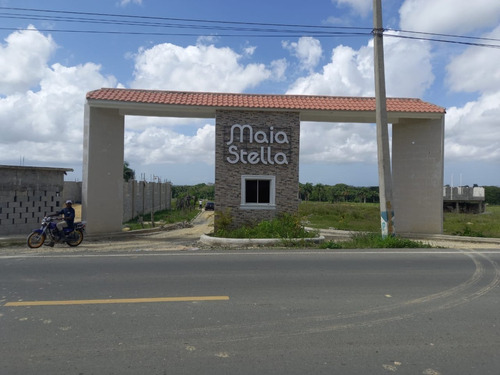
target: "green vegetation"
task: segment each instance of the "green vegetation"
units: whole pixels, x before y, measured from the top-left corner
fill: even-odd
[[[252,225],[248,225],[235,229],[229,229],[231,222],[227,213],[225,214],[218,214],[219,216],[218,220],[219,228],[215,234],[216,237],[233,238],[277,238],[286,239],[309,238],[315,237],[319,234],[316,232],[309,232],[303,226],[299,216],[286,214],[282,215],[278,218],[268,221],[263,221]]]
[[[125,161],[124,160],[123,177],[124,179],[127,183],[130,179],[131,180],[135,179],[135,171],[130,168],[129,162]]]
[[[214,192],[214,184],[208,185],[204,183],[193,185],[194,186],[186,185],[172,185],[172,198],[175,199],[186,196],[194,197],[196,201],[196,199],[208,200],[213,201],[215,193]]]
[[[222,228],[217,231],[215,237],[236,238],[280,238],[286,241],[282,242],[288,246],[296,246],[297,244],[286,240],[299,238],[300,239],[316,237],[319,233],[316,231],[309,232],[305,230],[303,223],[299,215],[283,215],[276,219],[269,221],[263,221],[259,223],[231,230],[227,229],[231,223],[229,212],[224,214],[219,214],[219,223]],[[320,248],[327,249],[379,248],[430,248],[431,246],[421,242],[400,238],[396,236],[383,238],[379,233],[360,233],[353,236],[350,240],[337,242],[333,241],[329,241],[319,245]],[[318,217],[322,220],[325,213],[324,207],[330,208],[331,204],[319,203],[305,205],[310,216],[314,215]],[[348,204],[344,204],[345,208],[337,211],[345,222],[346,211],[352,211],[356,205]],[[369,213],[378,218],[378,206],[374,213],[372,208]],[[358,217],[363,216],[357,212]]]
[[[304,220],[307,226],[318,229],[325,229],[332,228],[340,230],[361,231],[376,232],[380,230],[380,218],[379,205],[372,203],[361,204],[351,203],[332,203],[312,202],[302,202],[299,207],[299,214]]]
[[[494,186],[484,186],[485,190],[485,202],[486,204],[495,205],[500,205],[500,187]]]
[[[500,205],[498,206],[487,205],[485,213],[479,214],[449,213],[445,213],[444,218],[443,230],[444,234],[478,237],[500,237]]]
[[[299,183],[299,196],[302,201],[327,202],[336,203],[342,202],[363,203],[379,203],[379,195],[378,186],[363,187],[359,187],[343,184],[329,185],[305,183],[305,184]],[[485,192],[485,203],[492,205],[500,205],[500,187],[492,186],[484,186]]]
[[[284,215],[274,220],[257,223],[233,230],[229,229],[231,225],[231,216],[229,211],[225,213],[217,213],[218,224],[219,228],[215,236],[230,238],[281,238],[287,246],[294,246],[288,240],[292,238],[309,238],[317,236],[319,229],[326,229],[330,228],[364,233],[356,234],[348,241],[330,241],[320,244],[320,248],[337,249],[366,248],[425,248],[430,246],[421,242],[401,238],[397,236],[382,238],[380,234],[380,215],[378,203],[324,202],[303,201],[299,207],[298,215]],[[444,213],[444,234],[483,237],[495,237],[500,238],[500,205],[487,205],[485,214]],[[193,219],[200,211],[190,208],[182,210],[173,209],[155,213],[154,222],[158,225],[188,221]],[[132,229],[139,229],[152,227],[151,223],[142,223],[137,218],[125,224]],[[201,184],[197,193],[201,197],[201,191],[209,191],[211,187]],[[180,196],[186,196],[189,192],[181,189]],[[305,231],[305,227],[314,228],[312,232]],[[150,219],[150,214],[146,214],[144,220]],[[177,206],[173,199],[173,207]]]
[[[192,220],[199,212],[199,210],[193,209],[179,210],[175,209],[166,210],[160,211],[154,213],[154,218],[155,226],[169,224],[178,223],[187,221],[188,222]],[[151,213],[147,213],[141,218],[140,216],[133,219],[125,224],[126,227],[130,228],[130,230],[134,230],[152,228],[153,226],[151,222]],[[175,206],[175,202],[173,200],[172,205]]]
[[[327,249],[351,249],[374,248],[431,248],[431,246],[418,241],[414,241],[394,236],[388,236],[384,238],[379,234],[371,233],[366,234],[358,234],[353,236],[350,240],[337,242],[333,241],[328,241],[320,245],[320,248]]]
[[[302,202],[299,208],[299,215],[303,217],[307,226],[317,229],[324,229],[331,228],[343,230],[373,232],[376,233],[380,231],[380,216],[378,204],[333,203],[309,202]],[[500,237],[500,206],[487,205],[485,214],[444,213],[444,217],[443,230],[444,234],[483,237]],[[396,219],[396,234],[397,232],[397,217]]]
[[[344,184],[329,185],[305,183],[306,184],[299,184],[299,198],[304,201],[329,202],[351,202],[366,203],[368,202],[375,203],[379,202],[378,186],[366,187],[357,187]]]

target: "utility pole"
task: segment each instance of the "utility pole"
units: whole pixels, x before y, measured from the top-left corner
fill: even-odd
[[[374,39],[374,65],[375,85],[376,107],[376,119],[377,139],[378,161],[379,188],[380,204],[381,226],[382,237],[391,236],[395,235],[394,222],[394,210],[392,200],[392,181],[391,164],[389,148],[388,126],[386,102],[385,73],[384,63],[383,34],[382,17],[381,0],[373,0],[373,17],[374,27],[373,31]]]

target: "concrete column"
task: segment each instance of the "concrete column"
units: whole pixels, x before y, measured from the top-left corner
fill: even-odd
[[[115,109],[92,108],[87,103],[85,107],[84,126],[83,179],[82,190],[82,218],[87,221],[87,232],[91,234],[116,232],[121,231],[123,215],[123,174],[124,152],[124,117]]]
[[[393,195],[394,200],[398,233],[433,233],[438,234],[442,233],[443,223],[443,195],[444,151],[444,118],[433,120],[403,120],[398,123],[393,124],[392,149]]]

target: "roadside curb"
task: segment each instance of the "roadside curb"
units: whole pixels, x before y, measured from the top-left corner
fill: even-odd
[[[466,243],[491,244],[500,245],[500,238],[473,237],[463,236],[446,235],[438,234],[425,234],[405,233],[401,233],[400,236],[405,238],[417,240],[440,241],[461,242]]]
[[[430,234],[408,233],[397,233],[397,236],[412,240],[425,241],[440,241],[464,243],[491,244],[500,246],[500,238],[473,237],[465,236],[448,235],[440,234]],[[346,231],[331,229],[321,229],[319,233],[327,239],[338,240],[349,240],[353,235],[360,234],[365,234],[369,232]]]
[[[211,246],[238,247],[246,247],[261,246],[278,245],[284,242],[288,241],[295,242],[320,243],[324,241],[325,237],[321,236],[312,238],[304,238],[282,239],[277,238],[265,239],[251,239],[229,238],[214,237],[204,234],[200,238],[200,243]]]

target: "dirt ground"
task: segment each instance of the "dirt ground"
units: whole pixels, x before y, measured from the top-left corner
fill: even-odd
[[[198,242],[201,235],[211,233],[213,230],[214,211],[202,211],[191,223],[184,227],[169,230],[165,229],[155,232],[147,231],[143,234],[135,232],[132,234],[125,233],[123,239],[114,238],[107,240],[96,238],[95,241],[92,237],[87,243],[83,243],[79,246],[79,250],[90,251],[102,251],[103,248],[107,251],[149,251],[172,250],[194,250],[198,249]],[[172,228],[167,225],[166,228]]]
[[[83,243],[77,247],[72,248],[65,244],[56,244],[52,248],[44,246],[37,249],[31,249],[26,246],[4,247],[0,249],[0,254],[4,255],[19,254],[33,254],[70,253],[115,252],[135,252],[181,250],[189,251],[198,250],[199,246],[198,242],[202,234],[207,234],[213,231],[213,227],[214,211],[202,211],[192,222],[184,227],[181,225],[175,226],[165,226],[165,228],[152,231],[148,230],[143,232],[139,231],[129,232],[124,232],[116,235],[104,237],[100,236],[85,237]]]

